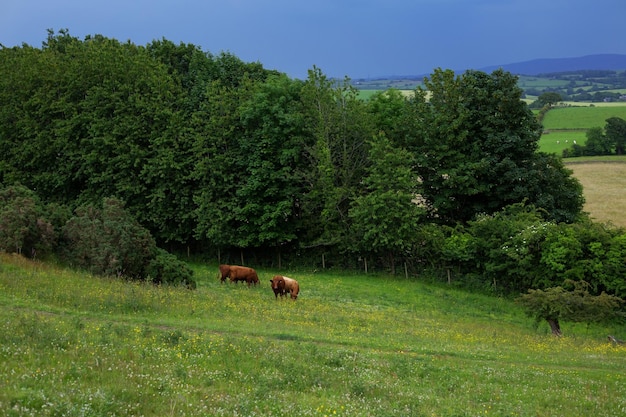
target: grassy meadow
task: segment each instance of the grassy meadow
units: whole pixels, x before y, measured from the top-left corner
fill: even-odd
[[[566,336],[555,339],[544,322],[537,325],[509,300],[467,293],[444,284],[382,275],[333,272],[280,271],[299,280],[302,291],[297,301],[275,299],[268,282],[275,271],[259,269],[261,285],[254,287],[219,283],[216,265],[192,264],[199,284],[195,291],[98,278],[12,255],[0,254],[0,409],[4,416],[521,416],[622,416],[626,410],[626,348],[608,343],[606,335],[626,336],[626,327],[587,326],[561,323]]]
[[[606,120],[611,117],[619,117],[626,120],[626,103],[594,103],[594,106],[585,106],[578,103],[572,103],[572,107],[561,107],[553,109],[547,112],[543,121],[544,132],[539,142],[539,147],[541,151],[561,155],[563,150],[571,147],[575,140],[580,145],[584,145],[586,138],[586,130],[595,127],[605,128]]]
[[[626,103],[617,103],[614,105],[606,105],[582,106],[560,107],[555,108],[547,112],[543,121],[544,130],[571,130],[580,129],[585,130],[594,127],[600,127],[604,128],[607,119],[611,117],[619,117],[626,120]]]

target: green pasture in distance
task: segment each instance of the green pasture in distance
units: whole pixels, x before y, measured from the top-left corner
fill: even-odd
[[[563,150],[572,147],[575,143],[579,145],[584,145],[586,141],[586,130],[579,130],[575,131],[555,131],[548,133],[543,133],[539,141],[539,151],[550,153],[555,153],[560,156]]]
[[[607,118],[616,117],[626,119],[626,103],[619,105],[604,106],[600,105],[575,107],[561,107],[555,108],[547,112],[543,121],[543,126],[545,130],[556,129],[588,129],[594,127],[605,127]]]

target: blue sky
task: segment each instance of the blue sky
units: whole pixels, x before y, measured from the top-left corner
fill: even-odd
[[[306,78],[308,70],[315,65],[328,76],[357,78],[393,75],[418,75],[431,73],[434,68],[461,70],[546,58],[574,57],[600,53],[626,53],[624,22],[626,18],[626,0],[322,0],[302,2],[297,0],[105,0],[3,0],[0,4],[0,43],[6,46],[29,44],[39,48],[47,35],[46,29],[69,29],[71,35],[82,39],[87,35],[97,34],[141,45],[164,38],[177,43],[191,43],[214,55],[225,50],[248,62],[260,62],[265,68],[278,70],[296,78]]]

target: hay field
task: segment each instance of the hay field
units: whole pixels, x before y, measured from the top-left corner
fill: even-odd
[[[622,159],[578,162],[566,162],[566,166],[573,171],[573,176],[579,180],[583,186],[583,192],[586,200],[584,211],[589,212],[594,221],[603,222],[610,222],[617,226],[626,228],[626,159]]]

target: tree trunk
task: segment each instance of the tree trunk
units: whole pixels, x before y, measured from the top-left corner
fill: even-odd
[[[553,335],[560,337],[562,334],[558,320],[559,319],[553,318],[546,318],[547,321],[550,326]]]

